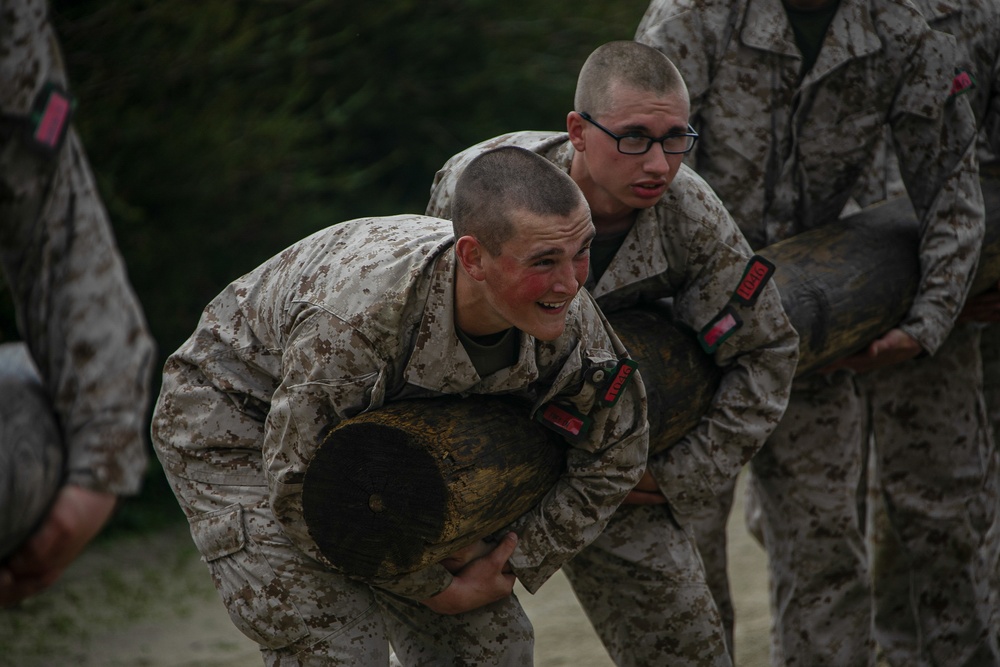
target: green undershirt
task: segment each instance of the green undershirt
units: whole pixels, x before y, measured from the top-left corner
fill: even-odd
[[[613,258],[623,243],[629,231],[627,230],[619,234],[613,236],[601,237],[595,237],[591,245],[590,252],[590,271],[592,278],[592,283],[596,285],[599,280],[610,264]]]
[[[485,336],[469,336],[456,327],[456,332],[480,377],[484,378],[504,368],[511,367],[517,363],[520,349],[520,339],[517,329],[512,327],[502,332]]]
[[[801,52],[803,57],[802,75],[811,70],[818,57],[828,28],[839,7],[840,1],[838,0],[829,6],[816,10],[801,10],[790,7],[787,2],[783,2],[785,10],[794,33],[796,44]]]

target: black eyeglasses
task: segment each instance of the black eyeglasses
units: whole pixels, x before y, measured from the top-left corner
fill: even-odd
[[[639,134],[618,135],[597,122],[587,112],[578,112],[581,117],[591,123],[616,140],[618,151],[623,154],[634,155],[644,154],[650,150],[654,144],[660,144],[664,153],[669,154],[684,154],[690,152],[699,136],[689,124],[687,133],[669,133],[658,138],[654,138]]]

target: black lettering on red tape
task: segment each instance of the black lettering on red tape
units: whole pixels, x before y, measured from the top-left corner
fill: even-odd
[[[626,389],[638,367],[638,363],[630,359],[621,359],[610,375],[610,380],[602,386],[598,400],[599,404],[604,407],[610,407],[616,404]]]

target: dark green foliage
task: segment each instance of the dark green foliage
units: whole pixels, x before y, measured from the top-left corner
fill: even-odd
[[[310,232],[355,217],[423,211],[434,172],[450,155],[480,140],[515,129],[564,129],[579,66],[594,47],[613,39],[631,39],[647,1],[514,3],[491,0],[396,0],[392,2],[183,0],[165,3],[146,0],[60,0],[51,5],[79,106],[76,122],[92,162],[134,284],[164,358],[190,334],[204,305],[230,281]]]

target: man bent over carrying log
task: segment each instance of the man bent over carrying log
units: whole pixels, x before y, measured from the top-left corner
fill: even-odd
[[[193,336],[166,362],[163,387],[153,418],[154,446],[235,625],[261,645],[265,664],[388,664],[390,641],[402,664],[532,664],[532,628],[512,591],[515,577],[532,591],[600,533],[617,507],[641,477],[647,456],[646,400],[642,382],[635,376],[613,407],[594,407],[593,392],[579,392],[587,366],[622,359],[627,354],[582,285],[587,277],[594,230],[586,200],[571,179],[544,159],[516,147],[487,153],[468,167],[456,189],[453,222],[415,215],[355,220],[327,228],[294,245],[226,288],[206,309]],[[302,479],[326,429],[345,419],[392,401],[448,394],[508,394],[526,399],[525,419],[553,403],[590,416],[591,430],[568,446],[565,469],[555,486],[534,509],[517,519],[497,546],[474,545],[455,560],[391,579],[362,581],[340,574],[326,561],[303,522]],[[478,355],[475,344],[504,342],[502,354]]]

